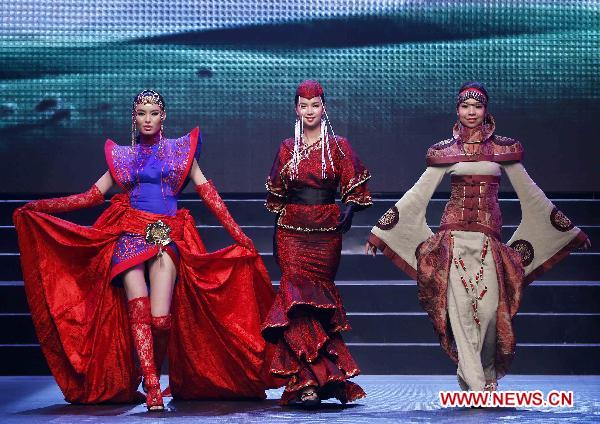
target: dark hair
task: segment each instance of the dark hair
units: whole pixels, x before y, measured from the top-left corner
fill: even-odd
[[[489,95],[485,87],[482,83],[475,81],[471,81],[463,84],[458,91],[458,94],[469,88],[474,88],[482,92],[486,97],[489,101]]]
[[[298,105],[300,96],[298,95],[296,95],[295,98],[295,106],[297,106]],[[320,97],[323,105],[325,105],[325,97],[323,93]]]

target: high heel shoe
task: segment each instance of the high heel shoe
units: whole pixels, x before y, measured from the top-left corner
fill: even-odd
[[[156,374],[152,375],[148,375],[144,377],[145,389],[147,390],[146,397],[146,406],[149,412],[159,412],[165,410],[161,391],[160,386],[160,382]]]
[[[306,388],[302,391],[300,395],[300,399],[302,406],[307,407],[313,407],[317,406],[322,402],[318,396],[316,388],[311,386]]]

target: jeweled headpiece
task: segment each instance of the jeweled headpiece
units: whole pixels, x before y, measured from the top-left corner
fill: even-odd
[[[474,87],[468,87],[462,91],[457,95],[456,104],[457,106],[468,99],[473,99],[481,103],[485,106],[487,106],[488,98],[487,94],[480,90]]]
[[[323,96],[324,92],[322,87],[317,81],[313,80],[305,80],[299,84],[296,90],[296,95],[307,99],[311,99],[315,97],[319,97]]]
[[[142,105],[151,104],[155,104],[159,106],[163,112],[165,110],[165,106],[164,101],[161,95],[157,92],[153,90],[147,89],[141,92],[134,98],[133,105],[133,110],[137,105],[144,104]]]
[[[165,109],[165,105],[163,97],[155,90],[146,89],[141,92],[135,96],[132,106],[132,121],[131,136],[132,134],[131,142],[132,146],[135,145],[136,139],[136,122],[135,118],[136,112],[136,106],[140,105],[153,104],[158,105],[161,110],[161,121],[164,120]],[[163,128],[161,122],[160,135],[160,139],[164,138],[163,137]]]

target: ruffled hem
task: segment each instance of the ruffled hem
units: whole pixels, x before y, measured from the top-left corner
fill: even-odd
[[[362,184],[366,183],[371,177],[370,172],[365,168],[361,173],[350,180],[345,186],[341,188],[341,196],[342,202],[345,202],[345,199],[350,195],[353,190]]]
[[[282,284],[273,304],[262,326],[262,333],[266,340],[276,344],[281,337],[283,332],[288,330],[293,322],[297,325],[293,317],[301,313],[306,316],[312,316],[318,320],[317,324],[322,331],[331,332],[349,331],[351,328],[336,288],[333,284],[327,288],[322,284],[317,284],[301,281],[282,280]],[[320,332],[311,324],[310,329],[315,335]]]
[[[297,401],[303,389],[310,386],[316,387],[319,399],[337,398],[343,403],[349,402],[365,396],[364,391],[357,385],[346,380],[361,373],[359,369],[339,334],[332,334],[330,339],[326,334],[324,339],[311,347],[317,354],[310,360],[304,360],[308,355],[305,351],[294,352],[299,348],[293,344],[306,339],[306,333],[296,330],[282,338],[277,345],[270,371],[275,377],[288,378],[288,383],[280,401],[284,405]],[[317,320],[311,320],[318,325]],[[302,342],[305,348],[307,343]]]

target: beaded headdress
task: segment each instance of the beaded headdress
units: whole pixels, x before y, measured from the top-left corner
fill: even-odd
[[[487,106],[488,100],[488,96],[482,91],[474,87],[469,87],[457,94],[456,104],[457,106],[468,99],[473,99],[481,103],[485,106]]]
[[[164,100],[161,94],[154,90],[146,89],[141,92],[135,96],[132,106],[132,139],[131,141],[132,145],[135,145],[136,135],[135,136],[136,125],[135,114],[136,106],[141,105],[153,104],[158,105],[161,110],[161,121],[164,120],[165,108]],[[161,122],[160,139],[164,138],[163,137],[163,127]]]
[[[311,99],[315,97],[322,97],[324,93],[323,89],[319,82],[312,80],[305,80],[299,84],[296,90],[296,95],[307,99]]]
[[[321,160],[322,178],[325,179],[327,174],[327,166],[326,155],[333,173],[335,169],[331,153],[329,131],[333,137],[333,139],[338,147],[337,138],[332,127],[326,111],[324,99],[324,92],[322,87],[316,80],[305,80],[299,84],[296,90],[296,96],[308,99],[319,97],[323,105],[323,114],[324,118],[321,119]],[[291,178],[297,178],[298,174],[298,167],[300,160],[300,148],[304,133],[304,128],[302,116],[296,119],[295,127],[294,148],[291,164]]]

